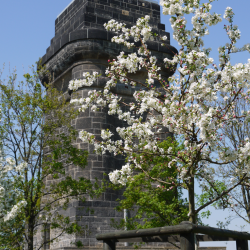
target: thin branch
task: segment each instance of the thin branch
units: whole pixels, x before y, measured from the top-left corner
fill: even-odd
[[[218,200],[226,194],[227,194],[242,183],[247,174],[244,174],[244,175],[241,180],[232,187],[227,190],[228,191],[223,191],[219,196],[213,199],[200,207],[196,210],[195,211],[196,214],[200,213],[198,212],[200,211],[209,205],[213,203]]]

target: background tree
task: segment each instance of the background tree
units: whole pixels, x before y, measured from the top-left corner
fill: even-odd
[[[126,54],[122,51],[117,59],[112,61],[106,71],[107,81],[103,91],[90,90],[88,98],[71,100],[82,106],[80,110],[85,111],[89,107],[96,111],[96,106],[108,106],[109,114],[115,115],[121,120],[126,121],[128,126],[116,128],[121,140],[114,140],[110,131],[102,131],[102,141],[97,141],[94,135],[85,131],[80,132],[80,138],[85,142],[93,143],[97,153],[103,154],[107,151],[115,155],[122,154],[127,156],[127,164],[123,166],[121,170],[110,173],[110,180],[116,184],[118,179],[125,184],[129,183],[133,175],[133,171],[146,172],[150,178],[162,186],[169,185],[173,187],[180,186],[188,191],[189,217],[189,222],[196,223],[197,214],[210,205],[222,199],[230,203],[228,193],[248,179],[249,171],[250,142],[246,139],[236,152],[233,147],[223,147],[219,142],[228,139],[227,134],[223,132],[223,127],[230,126],[234,123],[249,119],[250,115],[249,110],[239,116],[235,113],[235,106],[239,100],[249,104],[250,73],[250,63],[231,65],[230,60],[230,54],[245,50],[250,50],[249,44],[241,48],[236,48],[236,42],[241,36],[237,26],[233,24],[233,12],[230,6],[226,8],[224,18],[230,23],[224,27],[230,42],[219,48],[219,67],[213,63],[213,59],[209,57],[211,48],[204,46],[203,37],[209,34],[208,26],[215,25],[223,20],[218,13],[210,14],[213,0],[207,2],[183,0],[162,0],[163,14],[171,16],[170,20],[173,30],[173,35],[181,47],[179,54],[174,55],[172,59],[164,58],[165,67],[177,67],[177,73],[166,81],[160,75],[161,66],[147,48],[146,41],[155,39],[149,24],[149,16],[139,19],[134,27],[128,28],[112,19],[105,28],[116,32],[117,36],[113,37],[112,41],[138,50],[134,53]],[[168,157],[170,161],[167,167],[176,169],[178,179],[174,181],[164,180],[149,175],[149,170],[145,167],[147,158],[134,159],[134,154],[147,155],[154,157]],[[237,167],[237,175],[239,179],[224,190],[217,181],[215,173],[219,166],[225,168],[237,161],[243,164],[243,168]],[[167,128],[174,133],[177,139],[183,136],[185,147],[177,152],[170,150],[165,150],[158,139],[164,132],[160,128]],[[129,103],[130,109],[127,113],[122,111],[123,100],[111,91],[118,83],[135,87],[134,102]],[[195,202],[195,180],[200,180],[201,188],[206,187],[214,191],[208,200],[196,207]],[[90,86],[98,77],[98,71],[92,74],[84,73],[85,80],[71,81],[69,87],[72,91],[84,86]],[[143,69],[149,73],[145,82],[141,82],[133,78],[133,74]],[[191,15],[191,26],[187,25],[186,15]],[[142,43],[138,49],[129,39]],[[150,119],[144,119],[145,113],[150,114]],[[161,87],[154,85],[156,81]]]
[[[250,223],[250,193],[249,178],[246,178],[238,187],[230,192],[230,203],[227,205],[222,205],[217,208],[230,209],[230,215],[227,219],[228,222],[233,220],[234,218],[239,217],[243,219],[246,223]],[[238,122],[234,122],[229,126],[223,127],[223,133],[227,134],[228,140],[221,141],[220,144],[224,147],[233,147],[235,151],[237,151],[249,140],[250,136],[250,128],[249,119],[243,119]],[[224,180],[224,183],[228,183],[227,187],[228,186],[237,182],[241,178],[238,174],[239,171],[243,171],[246,167],[244,162],[236,161],[231,164],[225,169],[219,168],[218,176]],[[239,100],[234,108],[234,112],[236,116],[241,117],[245,113],[249,111],[249,104],[241,100]],[[223,224],[221,221],[220,223],[222,226]]]
[[[40,249],[46,244],[50,244],[64,233],[71,234],[78,233],[85,229],[78,226],[76,222],[71,220],[67,217],[62,215],[61,210],[66,209],[70,200],[75,199],[84,201],[86,196],[94,196],[97,187],[88,180],[83,178],[75,179],[68,173],[68,168],[73,164],[82,168],[86,165],[88,153],[72,146],[77,134],[71,125],[71,121],[78,114],[65,99],[62,94],[58,92],[49,85],[45,89],[40,82],[39,75],[44,73],[44,69],[40,68],[37,72],[32,68],[32,74],[24,74],[24,82],[17,83],[15,73],[10,76],[8,82],[0,81],[0,104],[2,111],[2,117],[0,129],[1,139],[5,156],[9,158],[12,163],[17,166],[22,165],[22,168],[8,168],[8,179],[12,184],[12,191],[17,190],[18,192],[13,202],[14,204],[21,200],[25,201],[26,206],[20,208],[15,218],[5,222],[1,221],[0,232],[0,246],[10,249],[23,249],[25,244],[29,250]],[[39,228],[44,234],[47,229],[46,225],[50,225],[50,230],[52,230],[54,236],[42,242],[37,242],[35,236]]]

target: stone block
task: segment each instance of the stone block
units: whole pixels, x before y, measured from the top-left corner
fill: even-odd
[[[69,34],[64,34],[61,39],[61,47],[68,43],[69,41]]]
[[[81,206],[87,207],[91,207],[93,205],[93,201],[80,201],[82,200],[78,201],[78,206],[82,207]]]
[[[135,5],[137,5],[137,0],[124,0],[124,2],[129,3]]]
[[[96,179],[101,181],[103,178],[103,171],[98,171],[92,170],[91,173],[91,179],[94,180]]]
[[[81,72],[77,71],[79,72],[74,72],[73,74],[73,78],[76,79],[80,79],[82,75]]]
[[[151,3],[151,7],[153,10],[160,11],[160,5],[159,5],[155,3]]]
[[[71,217],[75,217],[76,212],[76,208],[74,207],[69,208],[66,212],[67,212],[67,216]],[[65,211],[61,212],[64,214],[65,214]]]
[[[118,206],[119,204],[119,202],[113,201],[111,201],[110,204],[110,206],[114,208]],[[108,195],[107,198],[109,200],[111,200],[111,194],[106,194]]]
[[[93,216],[88,216],[90,215],[86,216],[81,216],[76,218],[78,218],[77,221],[81,221],[81,222],[86,224],[89,223],[93,223],[95,219]]]
[[[86,6],[86,12],[89,13],[93,13],[91,14],[95,13],[95,8],[90,6]]]
[[[104,17],[97,16],[97,22],[96,20],[97,24],[98,24],[104,25],[106,22],[107,24],[110,19],[108,18],[104,18]],[[107,39],[105,38],[107,37],[103,38],[101,39]]]
[[[84,245],[82,246],[89,246],[89,239],[83,238],[79,238],[81,239],[77,238],[77,241],[82,241],[80,242]],[[77,249],[76,247],[75,249]],[[71,250],[70,248],[69,250]],[[72,250],[73,250],[73,249],[72,248]]]
[[[120,14],[120,20],[128,22],[134,22],[134,18],[132,16],[128,16],[126,15]]]
[[[89,118],[85,117],[87,118],[78,118],[76,121],[76,129],[79,129],[92,128],[92,118],[88,117]]]
[[[120,6],[120,1],[114,0],[109,0],[110,6],[111,4],[115,5]]]
[[[89,154],[95,154],[94,149],[95,151],[94,146],[93,144],[89,144],[88,149]]]
[[[123,218],[124,216],[124,212],[122,211],[120,212],[115,210],[115,217],[119,218]]]
[[[104,6],[105,5],[101,5],[99,6],[103,6],[103,8],[96,8],[95,10],[95,14],[98,16],[103,17],[108,19],[112,18],[112,11],[104,10]]]
[[[151,50],[158,51],[159,51],[159,43],[152,41],[147,41],[148,48]]]
[[[93,166],[92,162],[90,161],[88,161],[87,166],[86,168],[85,166],[85,170],[88,170],[92,168]]]
[[[144,15],[152,13],[152,10],[148,8],[142,7],[140,7],[140,10]]]
[[[79,19],[78,19],[74,22],[74,26],[73,27],[75,31],[80,24],[80,16]]]
[[[100,10],[105,10],[106,5],[100,4],[96,4],[95,9],[95,11],[99,9]]]
[[[44,64],[47,60],[47,54],[46,54],[42,57],[41,62],[41,64]]]
[[[100,110],[95,112],[90,112],[90,116],[94,118],[96,118],[99,117],[97,118],[103,117],[107,115],[106,110],[107,109],[100,108]]]
[[[109,2],[109,0],[99,0],[99,3],[103,5],[107,5]]]
[[[165,24],[158,23],[158,29],[164,30],[165,32]]]
[[[68,22],[62,27],[65,31],[66,30],[70,27],[71,23],[69,22]]]
[[[54,48],[54,51],[55,53],[60,50],[61,46],[61,42],[60,41],[56,44],[53,44]]]
[[[110,202],[108,201],[93,201],[93,207],[110,207]]]
[[[93,123],[106,123],[106,118],[102,116],[103,117],[93,117],[92,120]]]
[[[135,10],[139,10],[139,6],[127,3],[126,6],[127,8],[131,8],[132,11],[132,9]]]
[[[96,23],[96,16],[94,14],[88,13],[86,13],[82,16],[84,16],[84,21],[86,21],[92,23]]]
[[[89,216],[90,214],[90,209],[87,207],[78,207],[75,209],[75,213],[74,216]]]
[[[90,179],[90,173],[91,172],[87,171],[87,169],[82,170],[77,172],[75,172],[75,177],[73,177],[77,180],[80,178],[84,178],[88,180]]]

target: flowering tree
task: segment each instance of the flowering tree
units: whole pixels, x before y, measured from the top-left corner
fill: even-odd
[[[26,248],[29,250],[46,248],[65,234],[71,234],[82,233],[84,229],[79,226],[75,221],[70,220],[69,216],[62,214],[63,209],[67,209],[69,203],[72,199],[84,201],[86,195],[93,197],[96,193],[98,187],[83,177],[76,179],[69,172],[69,167],[76,166],[82,169],[86,166],[88,153],[74,147],[73,142],[78,134],[71,125],[72,120],[79,114],[50,83],[45,91],[38,77],[45,73],[44,69],[39,66],[37,71],[32,68],[32,74],[24,74],[24,82],[17,83],[15,72],[10,76],[8,82],[0,80],[0,105],[2,113],[2,118],[0,124],[0,131],[1,145],[7,161],[0,160],[0,217],[0,249],[22,249]],[[50,231],[49,237],[38,237]]]
[[[102,141],[97,141],[94,135],[85,131],[80,132],[79,137],[86,142],[93,143],[98,154],[104,154],[108,151],[115,155],[122,154],[127,155],[127,163],[122,168],[109,174],[111,182],[125,185],[132,180],[134,171],[146,173],[148,178],[150,178],[160,185],[169,185],[170,189],[178,185],[188,190],[189,210],[188,216],[190,221],[195,223],[197,214],[208,205],[220,200],[230,202],[227,194],[248,178],[249,168],[250,141],[245,137],[236,150],[231,143],[221,145],[221,141],[227,142],[228,137],[223,128],[250,118],[250,111],[246,110],[239,114],[235,112],[235,107],[238,101],[249,103],[250,60],[247,64],[240,63],[233,66],[230,62],[230,54],[245,50],[250,51],[249,44],[241,48],[236,48],[236,43],[240,36],[240,32],[233,22],[234,13],[230,7],[226,8],[224,18],[229,22],[224,27],[230,42],[219,48],[219,66],[213,64],[213,59],[209,57],[211,48],[204,48],[203,37],[209,34],[208,27],[222,21],[220,14],[210,14],[213,0],[203,3],[199,0],[161,0],[163,14],[171,16],[170,20],[174,38],[181,46],[179,53],[174,55],[172,59],[164,59],[165,67],[177,68],[176,73],[166,81],[161,76],[161,67],[157,64],[157,60],[147,48],[146,42],[155,38],[148,23],[150,16],[138,20],[136,26],[129,29],[123,24],[112,20],[105,25],[106,29],[118,33],[111,41],[136,49],[135,53],[127,54],[123,52],[114,60],[110,64],[106,71],[107,81],[103,91],[91,90],[87,98],[71,100],[81,106],[80,110],[85,111],[88,107],[95,111],[102,106],[107,106],[109,115],[115,115],[119,119],[127,122],[127,126],[117,128],[116,131],[120,137],[119,141],[112,139],[113,133],[107,130],[101,132]],[[170,176],[165,178],[150,176],[148,168],[148,163],[142,155],[156,157],[169,157],[168,168],[175,168],[178,172],[177,179]],[[234,170],[238,177],[237,181],[225,189],[218,188],[214,173],[218,167],[226,167],[237,161],[243,166]],[[172,151],[171,147],[166,150],[161,146],[159,136],[165,133],[164,127],[175,135],[176,139],[183,138],[185,147],[177,152]],[[112,93],[111,88],[118,84],[130,85],[136,88],[133,95],[134,102],[124,103],[122,98]],[[197,179],[202,189],[209,189],[213,191],[209,200],[202,203],[199,207],[195,207],[194,186],[195,179]],[[92,74],[84,73],[85,79],[70,82],[69,88],[74,91],[83,86],[91,86],[99,76],[97,71]],[[149,73],[145,82],[141,82],[131,78],[132,74],[144,69]],[[191,15],[192,28],[188,30],[186,15]],[[130,110],[125,113],[122,109],[122,105],[129,105]],[[141,44],[138,49],[130,39]],[[145,120],[145,114],[151,118]],[[136,157],[139,153],[141,157]]]

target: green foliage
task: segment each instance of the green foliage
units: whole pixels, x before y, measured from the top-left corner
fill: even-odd
[[[23,233],[25,229],[25,224],[23,223],[25,220],[25,216],[20,214],[15,220],[10,221],[8,224],[4,223],[1,224],[0,233],[0,249],[21,250],[23,250]]]
[[[182,221],[188,219],[188,208],[186,199],[182,199],[182,194],[181,189],[176,182],[178,172],[176,168],[174,167],[169,168],[168,164],[170,160],[167,156],[163,157],[147,154],[145,153],[132,156],[138,163],[142,157],[145,161],[141,169],[135,169],[136,173],[128,182],[124,191],[124,199],[119,201],[118,211],[122,211],[124,209],[129,209],[134,216],[128,218],[126,224],[124,220],[118,222],[113,220],[112,226],[116,228],[122,228],[127,227],[127,229],[148,228],[159,227],[178,224]],[[177,144],[179,143],[170,137],[166,140],[159,143],[160,147],[164,148],[165,152],[170,147],[177,153],[182,145]]]
[[[227,190],[227,186],[226,186],[225,182],[219,181],[217,180],[212,183],[214,184],[209,186],[203,185],[202,186],[203,191],[201,195],[196,195],[196,203],[198,206],[202,206],[208,202],[215,198],[220,194]],[[224,208],[228,207],[229,202],[228,199],[228,194],[227,194],[219,200],[214,202],[212,205],[213,206],[216,208]],[[208,217],[210,214],[210,212],[208,211],[201,213],[201,217]]]
[[[224,222],[220,221],[219,220],[216,224],[218,228],[223,229],[227,229],[228,225],[232,222],[230,220],[226,220],[226,217]]]
[[[216,180],[212,185],[208,186],[203,183],[201,186],[202,188],[202,194],[198,195],[195,195],[196,199],[196,203],[198,207],[202,206],[207,203],[214,199],[224,191],[228,190],[227,189],[225,182],[220,181]],[[219,200],[215,201],[212,205],[214,208],[219,209],[224,209],[228,207],[229,203],[229,198],[228,193]],[[207,210],[200,213],[200,218],[198,218],[198,223],[202,225],[201,218],[205,218],[208,219],[211,214],[211,212],[208,208]],[[227,227],[229,223],[227,220],[225,223],[221,222],[217,222],[217,226],[222,229]]]
[[[40,82],[39,77],[45,72],[43,68],[38,67],[38,71],[32,69],[32,74],[24,74],[24,82],[17,83],[15,71],[9,78],[8,82],[0,81],[0,107],[2,111],[2,118],[0,128],[0,135],[5,155],[14,159],[17,165],[24,162],[29,163],[23,174],[23,178],[18,178],[21,173],[17,171],[13,170],[11,178],[15,180],[15,188],[21,192],[19,199],[27,201],[27,206],[23,209],[14,220],[0,225],[0,248],[15,249],[22,249],[25,243],[29,250],[33,249],[34,237],[38,229],[45,231],[44,226],[49,224],[52,230],[59,230],[57,235],[51,239],[51,243],[62,233],[74,234],[81,233],[83,229],[77,223],[62,215],[63,209],[67,209],[68,205],[72,198],[84,201],[86,195],[93,197],[100,192],[97,185],[82,177],[77,179],[70,174],[69,168],[74,166],[83,169],[87,163],[88,152],[79,149],[73,146],[77,136],[77,131],[71,126],[71,122],[79,113],[67,102],[62,93],[58,92],[51,84],[46,85],[46,90]],[[45,183],[49,183],[48,187]]]

